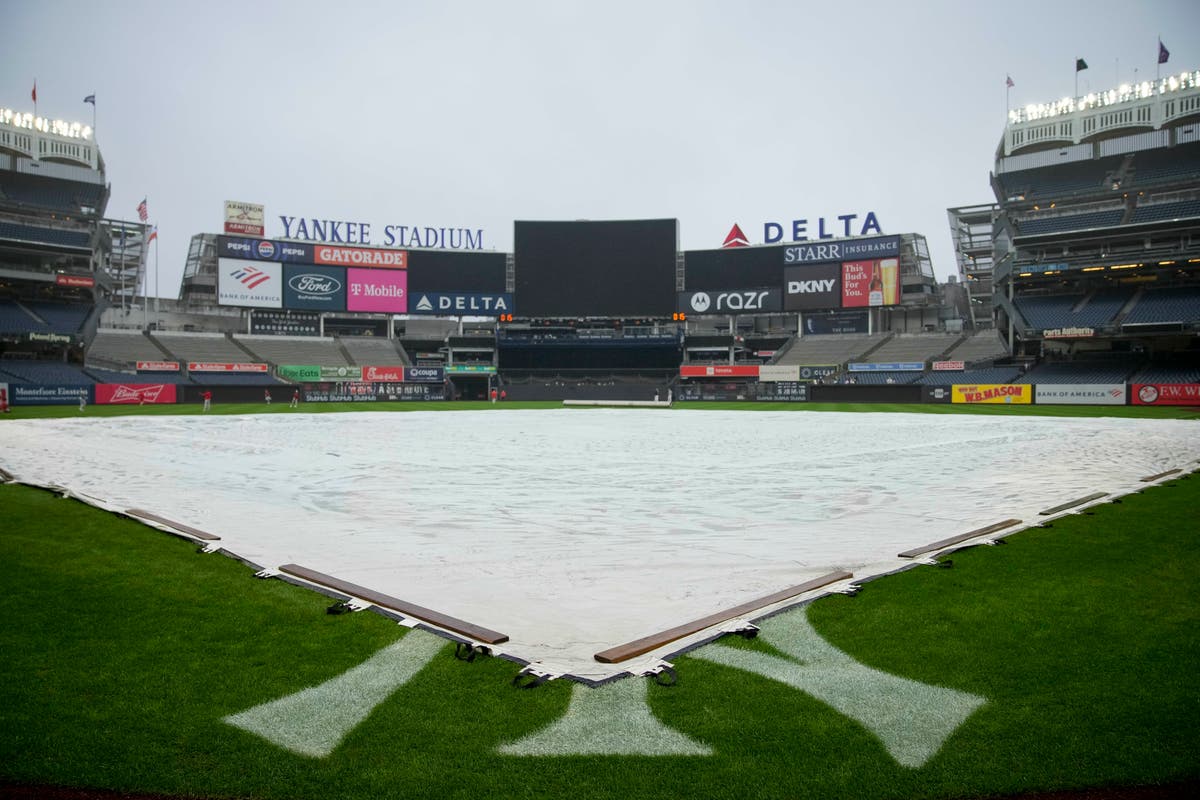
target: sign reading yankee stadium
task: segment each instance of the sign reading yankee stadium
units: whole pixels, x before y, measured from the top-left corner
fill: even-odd
[[[383,226],[381,245],[386,247],[479,250],[483,249],[483,229],[473,229],[454,227],[391,224]],[[284,231],[283,238],[335,244],[368,245],[373,244],[371,227],[370,223],[279,215]]]

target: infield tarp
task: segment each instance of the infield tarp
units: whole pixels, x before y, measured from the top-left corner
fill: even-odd
[[[1144,488],[1141,477],[1194,466],[1200,455],[1200,424],[1192,421],[905,414],[626,410],[428,412],[37,420],[4,422],[0,464],[24,483],[61,486],[115,511],[137,507],[220,536],[220,547],[267,569],[293,562],[511,635],[500,651],[552,672],[596,680],[652,665],[680,643],[625,664],[599,665],[593,654],[840,569],[852,570],[858,580],[907,566],[897,553],[1014,517],[1034,525],[1041,510],[1096,492],[1120,494]]]

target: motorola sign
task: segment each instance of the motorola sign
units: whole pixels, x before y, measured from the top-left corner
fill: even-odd
[[[779,312],[782,307],[782,294],[778,288],[755,288],[751,289],[735,289],[720,291],[702,291],[677,293],[677,310],[686,313],[699,314],[723,314]]]
[[[784,309],[789,311],[796,310],[841,308],[841,265],[837,263],[819,263],[798,267],[785,267],[784,272],[784,280],[785,290]]]

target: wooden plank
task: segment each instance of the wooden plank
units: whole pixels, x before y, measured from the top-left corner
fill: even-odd
[[[147,511],[139,509],[128,509],[125,514],[134,518],[151,521],[164,525],[198,539],[206,541],[220,541],[220,537],[185,524],[173,521]]]
[[[658,633],[610,648],[594,655],[595,660],[602,663],[618,663],[639,656],[685,637],[730,620],[745,616],[763,608],[824,586],[854,577],[850,572],[836,571],[775,593]]]
[[[955,544],[1008,528],[1019,524],[1023,521],[1014,518],[1002,521],[991,525],[949,538],[921,547],[908,550],[899,554],[900,558],[911,558]]]
[[[1141,482],[1152,482],[1165,477],[1182,472],[1180,469],[1173,469],[1161,473],[1141,478]]]
[[[1086,496],[1039,512],[1039,515],[1048,515],[1060,512],[1092,501],[1108,496],[1108,493],[1098,492]]]
[[[285,564],[278,568],[280,572],[323,586],[375,605],[459,634],[469,639],[487,644],[499,644],[510,640],[507,635],[376,591],[296,564]]]

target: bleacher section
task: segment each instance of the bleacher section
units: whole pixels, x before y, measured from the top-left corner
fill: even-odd
[[[889,333],[870,334],[812,335],[796,338],[791,346],[776,362],[782,365],[818,365],[841,364],[851,360],[856,360],[893,334]]]
[[[90,363],[93,359],[114,365],[134,366],[137,361],[161,361],[167,358],[140,330],[110,329],[100,329],[87,352],[86,360]]]
[[[1137,303],[1125,317],[1122,324],[1127,325],[1133,324],[1176,323],[1186,324],[1200,321],[1200,286],[1187,288],[1162,288],[1146,290]]]
[[[381,366],[410,365],[408,359],[399,352],[394,341],[382,338],[366,337],[341,337],[337,339],[349,354],[354,365],[372,365]]]
[[[1143,206],[1139,205],[1131,219],[1131,223],[1139,223],[1165,220],[1191,218],[1200,216],[1200,200],[1188,200],[1179,202],[1161,203]]]
[[[996,330],[987,329],[978,331],[962,342],[949,353],[948,358],[954,360],[960,360],[969,363],[1003,357],[1008,355],[1007,346]]]
[[[83,208],[99,209],[104,191],[103,185],[30,175],[6,170],[3,174],[3,192],[8,203],[22,206],[72,214],[79,214]]]
[[[67,247],[85,250],[89,249],[90,234],[85,231],[71,231],[5,222],[0,222],[0,239],[61,247]]]
[[[35,314],[45,320],[52,332],[68,335],[77,334],[93,308],[89,306],[78,306],[37,301],[26,301],[23,305]]]
[[[85,367],[85,372],[100,383],[153,384],[189,384],[193,382],[182,373],[160,372],[146,372],[140,373],[108,370],[94,367]]]
[[[985,369],[960,371],[933,371],[924,373],[914,383],[922,385],[983,384],[1000,384],[1012,382],[1019,374],[1020,369],[1014,366],[1004,366]]]
[[[907,384],[915,382],[922,374],[921,372],[907,371],[903,372],[895,371],[871,371],[867,372],[849,372],[845,380],[862,385]]]
[[[0,302],[0,333],[11,334],[44,333],[50,330],[48,326],[33,316],[24,308],[16,302],[4,300]]]
[[[154,339],[162,344],[173,355],[174,359],[183,362],[201,361],[229,363],[244,363],[252,361],[252,357],[223,335],[219,334],[176,332],[158,332],[153,334]]]
[[[1129,375],[1135,368],[1135,363],[1127,359],[1108,363],[1099,362],[1044,363],[1033,368],[1012,382],[1023,384],[1111,384],[1124,383]]]
[[[1174,366],[1154,364],[1146,367],[1138,371],[1129,379],[1129,383],[1200,383],[1200,365],[1188,365]]]
[[[867,360],[872,363],[883,363],[927,361],[939,357],[952,347],[960,339],[960,334],[897,334],[872,353]]]
[[[1020,220],[1018,224],[1018,235],[1034,235],[1065,232],[1107,227],[1119,224],[1125,212],[1123,208],[1052,217]]]
[[[1185,145],[1172,148],[1147,150],[1135,153],[1130,172],[1132,180],[1125,185],[1140,187],[1154,184],[1188,179],[1200,173],[1200,148],[1195,145]]]
[[[334,337],[292,336],[267,336],[235,335],[234,339],[263,361],[277,365],[347,366],[347,362]]]
[[[51,385],[90,385],[95,383],[94,379],[75,366],[57,362],[22,360],[0,360],[0,379],[12,383]]]
[[[1027,200],[1062,196],[1068,194],[1093,190],[1111,189],[1111,184],[1106,183],[1106,179],[1121,167],[1124,156],[1106,158],[1058,165],[1052,171],[1043,168],[1004,173],[996,176],[1007,197],[1023,196]]]
[[[1122,288],[1101,290],[1086,298],[1080,295],[1024,296],[1015,299],[1015,304],[1031,329],[1049,329],[1073,327],[1101,327],[1111,322],[1132,295],[1134,290]]]

